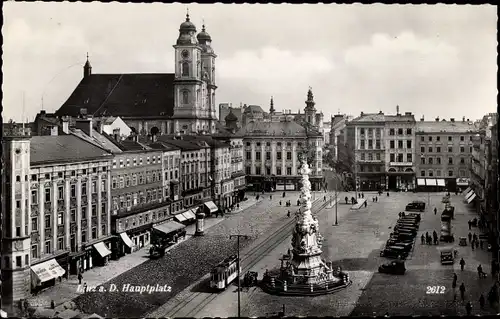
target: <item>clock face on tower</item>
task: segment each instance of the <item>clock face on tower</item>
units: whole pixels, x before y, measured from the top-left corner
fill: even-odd
[[[181,54],[184,59],[187,59],[189,56],[189,52],[187,50],[183,50]]]

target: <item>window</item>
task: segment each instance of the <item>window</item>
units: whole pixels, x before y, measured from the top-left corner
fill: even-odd
[[[392,140],[390,142],[390,148],[393,149],[395,148],[395,142],[396,141]]]
[[[87,206],[81,206],[81,211],[82,217],[80,218],[85,219],[87,218]]]
[[[454,173],[453,170],[449,170],[448,172],[448,176],[451,177],[455,174]]]
[[[421,176],[426,176],[425,171],[422,170],[421,172]]]
[[[38,218],[32,218],[31,223],[32,221],[32,231],[37,231],[38,229]]]
[[[22,258],[21,256],[17,256],[16,259],[16,267],[22,267]]]
[[[58,200],[63,200],[64,198],[64,190],[63,186],[59,186],[58,189]]]
[[[246,153],[246,160],[251,160],[251,153],[252,152],[248,151]]]
[[[97,182],[95,181],[93,181],[91,185],[91,193],[93,194],[97,193]]]
[[[463,153],[465,152],[465,147],[461,146],[460,148],[460,152]]]
[[[16,228],[16,237],[20,237],[21,235],[21,227],[19,226],[17,227]]]
[[[452,147],[448,147],[448,152],[451,153],[453,152],[453,148]]]
[[[407,128],[406,133],[407,135],[411,135],[412,133],[412,129],[411,128]]]
[[[380,140],[376,140],[376,149],[380,149],[381,148],[381,144]]]
[[[18,174],[16,177],[16,182],[20,182],[21,180],[21,178]]]
[[[424,165],[425,163],[425,158],[423,157],[421,157],[421,164]]]
[[[271,152],[266,152],[266,160],[271,160]]]
[[[360,129],[360,134],[363,135],[365,134],[365,129],[363,128]]]
[[[390,162],[394,162],[395,160],[395,155],[396,154],[392,153],[390,155]]]
[[[436,170],[436,176],[440,177],[441,175],[441,170]]]
[[[86,243],[87,239],[86,235],[86,231],[82,231],[81,236],[82,240],[81,238],[82,243]]]
[[[430,177],[434,176],[433,175],[433,171],[431,170],[429,170],[428,175]]]
[[[32,204],[37,204],[38,200],[37,196],[38,192],[36,190],[32,190],[31,193],[31,200]]]
[[[441,159],[442,158],[438,157],[436,159],[437,164],[441,164]]]
[[[257,167],[255,168],[256,174],[257,175],[261,175],[261,167]]]
[[[412,141],[411,140],[407,140],[407,148],[412,148]]]
[[[400,128],[398,130],[398,135],[403,135],[403,130],[404,129]]]
[[[32,174],[31,177],[31,181],[36,181],[37,179],[37,175],[36,174]]]
[[[398,142],[398,148],[401,149],[403,148],[403,142],[404,141],[400,140]]]
[[[276,155],[277,155],[277,160],[282,160],[282,152],[280,151],[278,151]]]
[[[106,225],[102,225],[101,227],[102,235],[105,236],[106,234]]]
[[[432,141],[432,136],[429,136],[428,139],[428,141]]]
[[[76,196],[76,184],[75,186],[74,184],[70,186],[70,194],[71,198],[75,198]]]
[[[183,62],[182,65],[182,76],[189,76],[189,64],[187,62]]]
[[[365,149],[365,140],[361,140],[360,143],[360,149]]]
[[[448,164],[453,164],[453,159],[454,158],[450,157],[449,158]]]
[[[448,141],[452,141],[452,136],[448,136]]]
[[[45,228],[50,228],[51,226],[51,216],[49,215],[45,215]]]
[[[372,153],[368,153],[368,159],[369,161],[373,161],[373,154]]]
[[[287,175],[292,175],[292,168],[291,167],[287,167]]]
[[[261,152],[259,151],[257,151],[255,155],[256,155],[256,160],[261,160]]]
[[[441,147],[436,147],[436,152],[439,153],[441,152]]]
[[[96,217],[97,215],[97,205],[92,205],[92,206],[91,210],[92,208],[91,214],[92,212],[92,217]]]
[[[20,200],[16,200],[16,208],[20,209],[21,207],[21,201]]]
[[[403,163],[403,154],[398,154],[397,159],[397,161],[401,163],[402,161]]]
[[[465,139],[465,137],[464,136],[460,136],[460,141],[464,141]]]
[[[71,208],[70,213],[71,222],[76,222],[76,209],[72,209]]]
[[[92,229],[92,239],[97,239],[97,229],[98,228],[94,227]]]
[[[287,160],[292,160],[292,152],[287,152]]]
[[[433,159],[431,156],[428,160],[428,164],[433,164]]]
[[[86,183],[82,183],[81,185],[81,189],[82,195],[87,195],[87,185]]]
[[[471,154],[472,150],[472,147],[469,147],[469,151]]]
[[[59,237],[58,240],[58,250],[64,250],[64,239],[63,237]]]
[[[412,155],[413,154],[409,153],[407,155],[407,162],[411,163],[412,161]]]
[[[50,202],[51,200],[51,192],[50,188],[45,188],[45,202]]]
[[[424,136],[421,136],[420,139],[421,142],[424,142]]]
[[[376,153],[376,160],[381,160],[381,154],[380,153]]]
[[[425,151],[425,147],[421,147],[421,153],[424,153]]]
[[[361,160],[365,160],[365,153],[361,153],[360,156],[360,158]]]
[[[63,225],[64,223],[64,214],[63,212],[59,212],[58,214],[58,218],[57,221],[58,225]]]
[[[106,213],[106,203],[104,202],[102,203],[101,204],[101,214],[105,215]]]
[[[251,175],[251,167],[249,166],[248,165],[245,169],[246,176],[247,175]]]
[[[368,140],[368,147],[369,149],[373,149],[373,140],[369,139],[371,140]]]
[[[282,175],[282,172],[281,167],[276,167],[276,174],[278,175]]]
[[[271,175],[271,171],[270,167],[266,167],[266,175]]]
[[[460,163],[463,164],[465,164],[465,158],[461,157],[460,159]]]
[[[395,130],[394,129],[390,129],[389,131],[389,135],[393,135],[391,136],[395,135]]]
[[[38,246],[36,245],[32,245],[31,248],[31,255],[32,259],[34,259],[38,258]]]
[[[428,150],[429,152],[433,152],[433,148],[431,147],[429,147]]]
[[[46,254],[50,254],[51,252],[51,243],[50,241],[46,241],[45,244],[45,252]]]

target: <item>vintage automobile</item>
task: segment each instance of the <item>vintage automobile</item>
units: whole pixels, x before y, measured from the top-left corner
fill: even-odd
[[[400,240],[392,238],[389,238],[386,243],[387,246],[393,245],[404,244],[408,244],[413,245],[414,243],[414,241],[412,240]]]
[[[467,238],[465,237],[460,237],[459,240],[459,245],[462,246],[467,246]]]
[[[414,223],[419,224],[420,222],[417,217],[408,216],[408,217],[406,216],[401,218],[400,219],[399,217],[398,222],[410,222]]]
[[[393,274],[398,275],[404,275],[406,270],[404,262],[402,261],[396,260],[398,261],[392,261],[388,263],[382,264],[378,269],[379,273]]]
[[[445,248],[440,251],[440,256],[441,264],[443,265],[450,264],[454,264],[454,252],[453,248]]]
[[[411,213],[405,216],[406,217],[416,218],[418,223],[421,221],[421,217],[420,213]]]
[[[386,244],[386,248],[397,247],[402,247],[406,250],[405,251],[409,252],[411,251],[413,247],[413,243],[403,242],[398,241],[388,240]]]
[[[418,224],[416,224],[408,222],[397,222],[395,226],[395,228],[405,228],[414,229],[418,230],[419,227]]]
[[[390,238],[392,239],[404,241],[406,240],[410,240],[412,241],[414,240],[416,236],[409,233],[406,233],[394,232],[390,234]]]
[[[409,228],[403,228],[395,227],[394,232],[396,233],[403,234],[407,234],[412,236],[416,236],[417,232],[417,230],[407,229]]]
[[[418,211],[422,212],[425,210],[425,206],[426,206],[425,202],[419,201],[414,201],[408,204],[407,203],[405,210],[408,211]]]
[[[257,285],[258,279],[258,273],[256,272],[250,271],[246,273],[244,277],[244,285],[247,287],[251,287]]]
[[[390,247],[385,247],[382,251],[381,249],[380,256],[382,257],[398,259],[403,260],[407,258],[409,254],[405,249],[404,247],[398,246],[388,246]]]

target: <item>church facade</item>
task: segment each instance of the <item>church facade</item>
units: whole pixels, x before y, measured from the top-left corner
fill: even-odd
[[[91,65],[88,59],[84,67],[83,78],[65,103],[55,112],[55,116],[68,116],[72,117],[89,116],[97,118],[113,116],[118,116],[139,135],[188,134],[213,134],[215,130],[216,113],[215,104],[216,79],[215,61],[217,57],[211,45],[213,41],[203,25],[201,32],[197,33],[196,27],[187,15],[185,21],[180,25],[178,38],[174,46],[175,56],[175,68],[174,73],[103,74],[93,74]]]

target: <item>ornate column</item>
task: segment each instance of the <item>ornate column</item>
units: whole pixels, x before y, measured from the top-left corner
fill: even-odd
[[[82,233],[81,221],[82,219],[81,205],[82,193],[82,178],[81,174],[78,174],[77,178],[76,189],[76,205],[76,234],[75,232],[76,239],[77,251],[79,251],[81,247],[82,243],[81,239]]]
[[[97,237],[101,239],[102,233],[102,226],[101,228],[102,221],[101,223],[102,209],[101,192],[105,190],[103,189],[102,188],[102,177],[99,173],[96,186],[97,190],[97,204],[96,202],[97,208],[97,226],[96,224],[97,230]]]
[[[40,221],[39,224],[39,246],[40,252],[39,256],[42,256],[44,253],[45,231],[45,213],[46,215],[45,208],[45,190],[44,192],[45,186],[44,188],[45,182],[43,181],[39,181],[38,190],[38,194],[39,194],[38,198],[39,204],[39,213],[38,217]]]
[[[65,182],[65,202],[64,223],[64,238],[65,244],[64,246],[66,250],[70,250],[70,221],[71,223],[70,214],[71,199],[70,194],[71,188],[70,183],[70,179],[66,177]]]
[[[58,182],[53,181],[52,186],[53,191],[51,195],[52,195],[52,208],[53,210],[51,219],[52,227],[52,237],[51,252],[53,252],[57,250],[57,242],[58,220]]]
[[[254,175],[255,175],[256,171],[255,167],[256,167],[255,163],[256,159],[255,141],[253,140],[252,139],[251,146],[251,161],[252,165],[251,166],[251,174]]]

